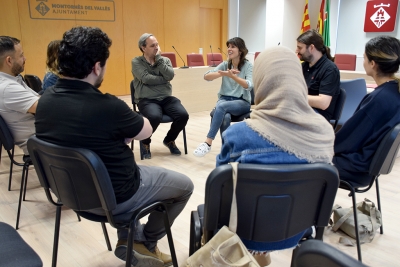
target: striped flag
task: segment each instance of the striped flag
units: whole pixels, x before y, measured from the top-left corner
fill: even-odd
[[[304,10],[302,23],[300,33],[302,33],[310,29],[310,22],[308,10],[308,0],[306,0],[305,6]]]
[[[324,22],[324,26],[322,35],[324,42],[324,43],[326,46],[330,46],[330,22],[329,24],[330,17],[329,13],[330,9],[330,0],[327,0],[325,10]]]
[[[322,0],[321,4],[320,9],[318,20],[317,26],[316,29],[319,33],[320,34],[322,35],[323,34],[324,26],[324,19],[325,15],[324,14],[325,0]]]

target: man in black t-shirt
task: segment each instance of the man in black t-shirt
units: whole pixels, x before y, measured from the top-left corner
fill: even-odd
[[[305,62],[302,63],[303,74],[308,88],[308,98],[310,106],[312,107],[329,121],[333,114],[338,96],[340,93],[340,74],[337,66],[333,63],[329,48],[324,45],[322,37],[316,30],[310,30],[301,34],[297,39],[297,47],[296,52],[301,60]]]
[[[115,194],[117,206],[113,214],[122,214],[131,212],[155,202],[170,199],[172,203],[167,206],[170,221],[173,222],[185,206],[193,190],[193,184],[187,176],[176,172],[157,167],[137,166],[132,151],[126,144],[132,138],[139,140],[149,137],[152,133],[152,128],[148,120],[134,112],[123,101],[112,95],[103,93],[98,90],[103,80],[111,42],[107,35],[98,28],[82,27],[76,27],[64,33],[59,50],[58,59],[59,71],[62,76],[53,88],[46,89],[36,110],[36,134],[38,138],[58,145],[90,149],[98,155],[104,163],[108,171]],[[135,266],[170,266],[172,261],[170,256],[159,251],[157,247],[157,241],[165,235],[163,217],[160,212],[153,212],[145,225],[137,225],[134,238],[134,254]],[[126,254],[128,233],[128,229],[118,229],[118,242],[114,254],[121,259],[126,260]],[[88,211],[100,215],[105,215],[104,210],[100,208]]]

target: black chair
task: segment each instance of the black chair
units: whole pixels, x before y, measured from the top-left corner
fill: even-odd
[[[336,130],[339,120],[340,120],[346,98],[346,91],[342,88],[340,88],[340,93],[338,96],[336,103],[335,109],[333,113],[333,115],[331,119],[331,123],[333,123],[333,129]]]
[[[311,267],[309,266],[318,267],[367,267],[367,266],[339,250],[319,240],[311,240],[313,239],[302,242],[292,260],[293,267]]]
[[[38,76],[34,75],[32,75],[26,74],[24,77],[26,84],[33,90],[38,93],[42,90],[42,82]]]
[[[12,175],[14,165],[18,166],[23,167],[21,179],[21,183],[20,192],[19,202],[17,214],[16,229],[20,228],[19,227],[19,223],[21,204],[21,199],[25,200],[26,188],[27,181],[28,177],[29,166],[31,166],[32,162],[29,156],[23,158],[24,162],[17,162],[14,158],[14,140],[13,136],[8,127],[8,126],[2,117],[0,115],[0,140],[10,159],[10,167],[9,180],[8,191],[12,190],[11,189]]]
[[[42,261],[35,251],[24,241],[15,229],[11,226],[3,222],[0,222],[0,267],[39,267],[43,266]]]
[[[293,236],[312,226],[316,226],[316,238],[322,240],[324,228],[328,223],[339,183],[338,173],[335,167],[328,164],[317,163],[315,164],[276,164],[270,165],[248,164],[239,164],[236,194],[237,199],[238,217],[237,234],[242,238],[249,240],[261,242],[271,242],[283,240]],[[189,250],[189,256],[200,248],[200,238],[203,233],[204,242],[208,242],[221,227],[229,224],[229,219],[232,196],[232,170],[231,165],[227,164],[218,167],[211,172],[206,182],[205,197],[205,203],[197,208],[201,211],[204,206],[203,222],[201,222],[202,215],[197,211],[192,211]]]
[[[251,109],[250,111],[241,115],[237,116],[231,115],[231,122],[239,122],[244,120],[250,118]],[[250,91],[251,97],[251,105],[254,105],[254,90],[252,90]],[[215,112],[215,106],[212,111],[210,113],[211,118],[212,118]],[[220,133],[222,136],[222,129],[220,129]],[[224,120],[226,119],[225,117]]]
[[[134,95],[135,95],[134,83],[133,79],[130,84],[131,96],[131,101],[133,106],[133,110],[138,113],[140,114],[140,113],[137,108],[135,101]],[[169,116],[165,114],[163,114],[161,121],[161,123],[169,123],[173,122],[173,119]],[[183,136],[184,148],[185,154],[187,154],[187,148],[186,131],[184,127],[182,131]],[[139,141],[140,147],[140,154],[141,160],[143,160],[143,156],[142,152],[143,150],[143,146],[142,141]],[[131,144],[131,148],[133,151],[134,147],[134,143],[132,139]]]
[[[348,80],[344,80],[340,81],[340,88],[343,88],[346,92],[346,100],[344,104],[343,111],[338,123],[341,127],[354,113],[356,109],[362,100],[367,94],[367,90],[366,83],[365,79],[359,78],[360,79]]]
[[[381,174],[389,174],[391,171],[396,159],[399,150],[400,144],[400,124],[398,124],[385,135],[376,151],[369,167],[369,175],[372,177],[368,184],[359,184],[349,181],[340,180],[340,188],[350,191],[349,196],[352,197],[353,207],[354,220],[356,225],[358,225],[356,202],[356,193],[362,193],[366,192],[371,188],[375,182],[377,198],[378,208],[382,213],[380,199],[379,187],[378,178]],[[359,235],[358,231],[355,231],[356,235],[357,250],[358,256],[359,261],[362,261],[361,250],[360,244]],[[380,234],[383,234],[383,223],[381,218]]]
[[[34,136],[28,140],[28,148],[40,182],[45,191],[48,201],[57,207],[54,238],[52,266],[56,266],[61,213],[61,207],[64,205],[72,209],[81,216],[91,221],[101,222],[106,240],[109,251],[111,248],[106,229],[105,222],[116,228],[122,228],[129,229],[128,245],[127,252],[132,252],[133,242],[133,237],[136,221],[154,211],[159,211],[164,213],[164,223],[170,247],[172,260],[176,267],[177,263],[168,216],[165,205],[166,202],[156,202],[148,206],[129,214],[113,215],[112,212],[117,206],[114,192],[108,172],[105,166],[99,157],[93,152],[89,150],[81,148],[73,148],[60,146],[43,141]],[[99,216],[85,211],[96,208],[102,208],[107,216]],[[127,253],[126,266],[131,266],[133,259],[132,253]],[[52,193],[57,197],[57,201],[53,200]]]

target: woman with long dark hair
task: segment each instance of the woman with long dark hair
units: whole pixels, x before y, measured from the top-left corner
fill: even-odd
[[[194,152],[194,156],[202,157],[210,151],[212,143],[219,129],[221,133],[230,125],[230,115],[239,116],[250,111],[251,101],[251,96],[250,91],[253,89],[252,74],[253,65],[245,58],[248,52],[244,40],[238,37],[235,37],[230,39],[226,42],[228,54],[228,60],[221,63],[213,70],[206,72],[204,76],[205,80],[210,81],[222,77],[222,83],[218,95],[219,98],[216,105],[214,114],[211,121],[211,126],[206,138],[205,142],[201,143]]]

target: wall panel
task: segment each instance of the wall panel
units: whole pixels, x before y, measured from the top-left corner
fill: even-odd
[[[221,47],[221,18],[222,14],[221,9],[200,8],[200,45],[203,49],[203,55],[205,64],[207,65],[207,53],[211,53],[210,44],[212,47],[212,53],[220,53],[217,47],[224,48],[225,46]]]
[[[56,39],[61,39],[64,32],[77,25],[99,27],[109,35],[113,42],[110,51],[110,57],[107,63],[107,70],[101,90],[107,92],[118,95],[130,94],[129,84],[132,79],[131,68],[131,61],[133,57],[141,55],[137,43],[140,35],[146,32],[152,33],[156,36],[162,50],[166,52],[173,51],[172,44],[176,47],[186,63],[186,54],[199,51],[202,46],[205,56],[211,43],[216,53],[218,47],[224,48],[227,32],[227,14],[228,0],[164,0],[148,1],[130,0],[108,1],[80,0],[49,0],[45,1],[27,0],[0,0],[0,7],[2,14],[2,22],[0,26],[0,35],[10,35],[20,39],[27,59],[25,69],[25,73],[33,74],[43,78],[45,71],[46,50],[49,42]],[[65,19],[66,15],[61,19],[48,18],[55,4],[82,5],[85,12],[86,5],[102,5],[109,4],[115,6],[115,20],[107,19],[101,16],[91,16],[89,20],[82,20],[82,16],[76,15],[70,15]],[[49,14],[41,16],[35,8],[42,3],[46,4],[49,8]],[[183,66],[181,59],[177,58],[178,66]],[[109,14],[103,16],[109,18]]]
[[[19,18],[18,2],[14,0],[1,0],[0,3],[0,10],[2,11],[0,27],[0,35],[11,36],[15,37],[16,38],[21,39],[20,25]]]
[[[173,51],[172,46],[174,46],[187,64],[186,59],[186,55],[190,53],[198,53],[200,46],[200,38],[199,31],[200,15],[199,0],[164,0],[164,15],[165,39],[165,51]],[[177,55],[177,66],[183,66],[183,64]]]

